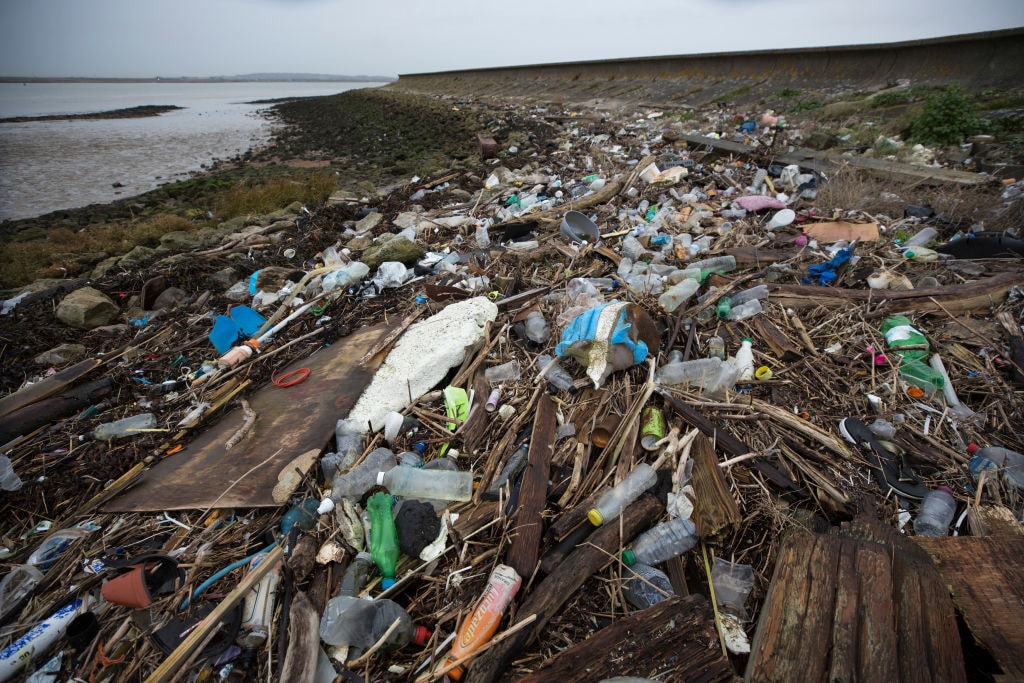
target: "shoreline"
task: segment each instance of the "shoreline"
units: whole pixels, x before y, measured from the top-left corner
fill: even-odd
[[[138,105],[138,106],[95,112],[76,114],[57,114],[37,116],[23,116],[0,118],[0,124],[7,123],[16,123],[48,121],[90,120],[109,119],[140,118],[154,117],[172,111],[183,109],[183,107],[176,105]]]

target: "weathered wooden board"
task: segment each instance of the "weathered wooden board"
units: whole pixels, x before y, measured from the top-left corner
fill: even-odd
[[[953,600],[975,638],[993,657],[1002,668],[1006,678],[997,680],[1024,680],[1024,565],[1020,562],[1024,552],[1024,537],[971,537],[962,536],[944,538],[914,537],[916,541],[932,558],[943,581],[951,590]]]
[[[359,365],[365,351],[390,331],[389,325],[360,328],[349,336],[278,372],[284,374],[300,367],[310,368],[308,379],[291,387],[265,386],[247,399],[257,417],[254,427],[240,443],[227,451],[223,445],[243,424],[243,413],[238,407],[187,444],[184,450],[159,462],[141,478],[138,484],[103,507],[109,511],[154,511],[180,509],[204,509],[214,504],[218,507],[273,507],[281,504],[279,477],[296,466],[292,461],[313,450],[320,451],[331,438],[337,420],[346,416],[372,378],[379,361]],[[316,459],[300,458],[301,468],[308,468]]]

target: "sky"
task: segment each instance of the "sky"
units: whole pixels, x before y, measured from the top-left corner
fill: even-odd
[[[395,76],[404,74],[490,67],[651,56],[896,42],[1024,26],[1024,0],[685,0],[542,0],[67,0],[0,0],[0,76],[156,77],[223,76],[265,72]]]

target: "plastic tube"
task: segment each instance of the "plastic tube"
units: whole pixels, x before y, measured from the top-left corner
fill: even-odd
[[[198,597],[215,582],[233,570],[248,563],[259,555],[268,552],[274,548],[277,543],[273,543],[258,551],[246,557],[231,563],[214,574],[196,588],[193,592],[191,596],[185,598],[179,607],[179,611],[186,609],[191,602]]]
[[[461,626],[445,666],[477,651],[488,642],[497,630],[505,611],[521,585],[522,579],[513,568],[505,565],[498,565],[492,572],[485,588],[473,611],[465,620]],[[457,681],[461,679],[465,671],[465,665],[461,665],[448,672],[448,676]]]

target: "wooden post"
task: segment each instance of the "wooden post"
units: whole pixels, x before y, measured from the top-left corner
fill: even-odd
[[[523,475],[515,521],[516,531],[507,559],[509,565],[523,578],[531,577],[536,567],[543,530],[542,512],[546,504],[546,495],[554,444],[556,424],[554,402],[546,393],[538,399],[530,442],[527,467]]]

